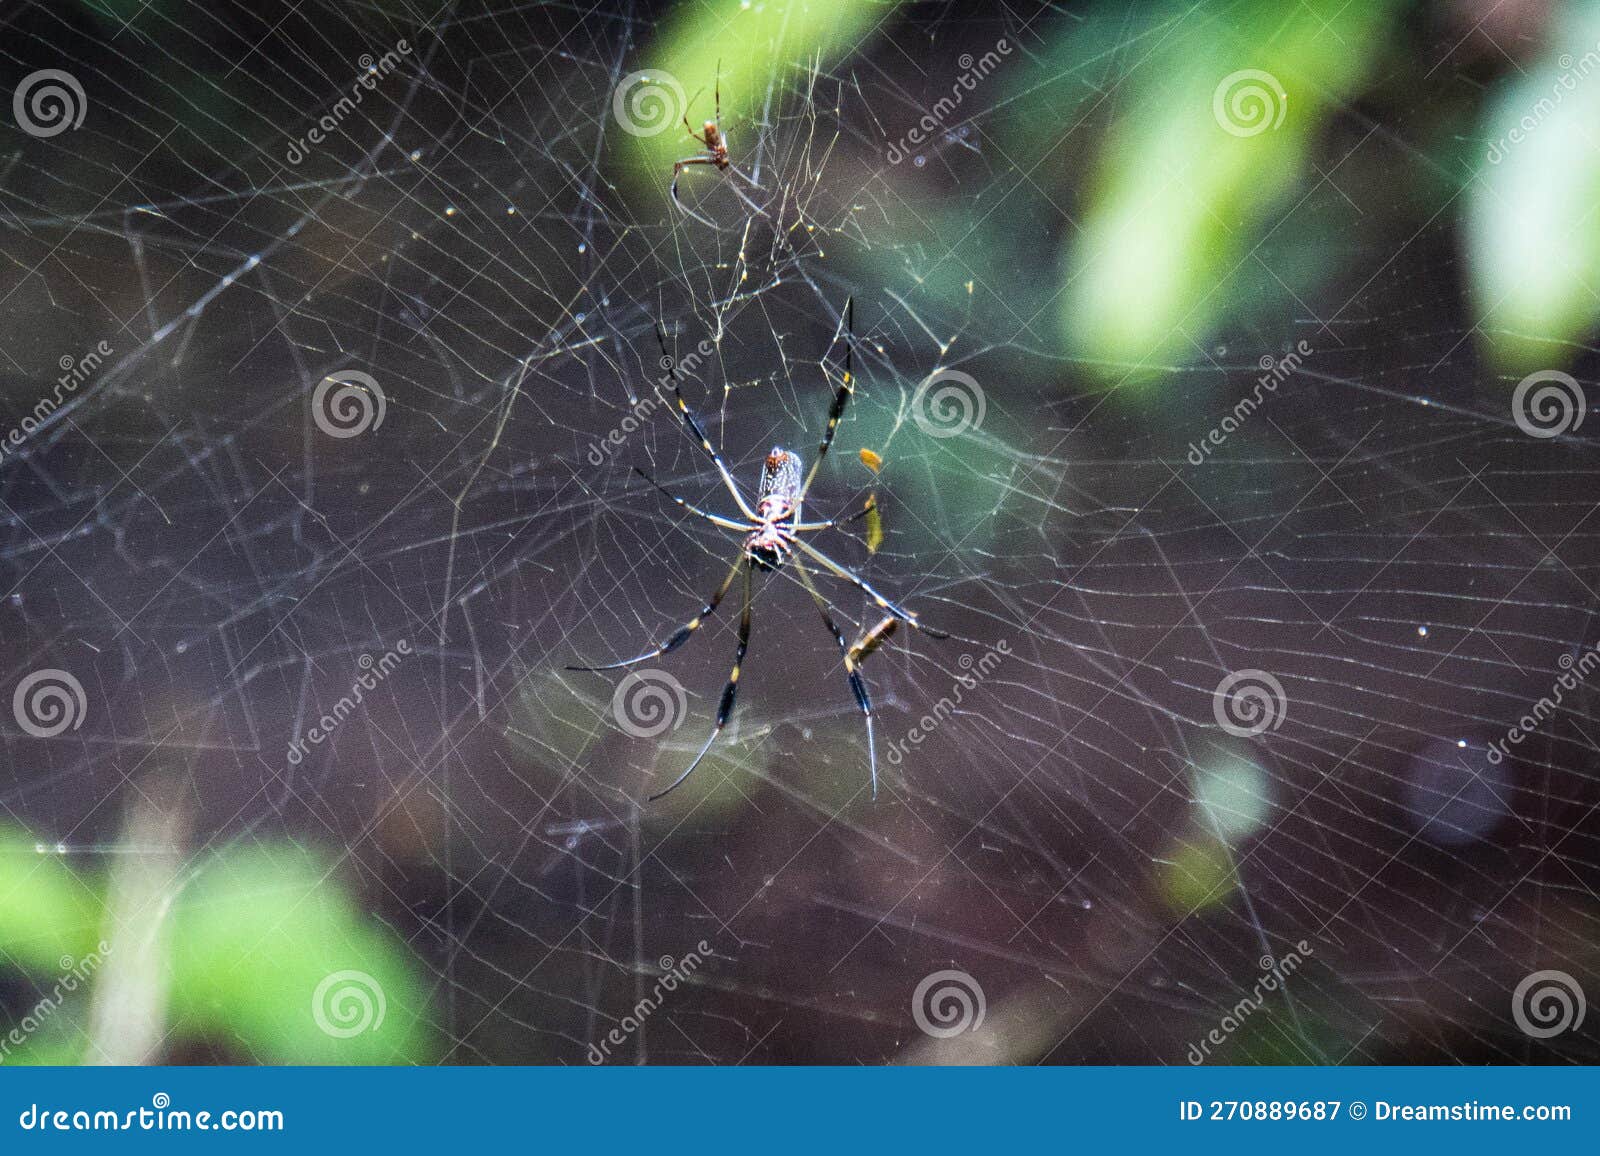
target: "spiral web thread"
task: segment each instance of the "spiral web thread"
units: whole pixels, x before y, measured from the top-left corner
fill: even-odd
[[[787,58],[754,94],[724,94],[725,125],[750,184],[703,166],[682,180],[690,217],[666,200],[667,171],[634,190],[613,99],[658,28],[640,17],[515,3],[476,10],[310,3],[270,28],[243,5],[153,4],[119,29],[28,7],[0,46],[8,71],[67,70],[88,94],[81,128],[26,140],[0,164],[7,421],[19,421],[63,365],[106,341],[114,350],[0,467],[8,686],[40,668],[68,670],[86,691],[82,725],[43,738],[5,726],[7,814],[84,867],[117,853],[120,805],[155,766],[181,777],[194,810],[186,870],[205,871],[204,851],[293,837],[330,850],[342,879],[416,956],[441,1059],[578,1063],[697,942],[711,953],[620,1045],[620,1061],[881,1061],[971,1039],[989,1060],[1176,1062],[1295,943],[1311,954],[1238,1037],[1235,1060],[1300,1062],[1597,1060],[1595,1019],[1545,1042],[1516,1029],[1508,996],[1525,974],[1555,968],[1598,992],[1593,688],[1585,684],[1496,766],[1483,756],[1599,635],[1593,457],[1578,439],[1528,437],[1470,352],[1473,319],[1434,290],[1455,262],[1443,218],[1403,247],[1359,235],[1346,255],[1360,277],[1201,348],[1138,397],[1053,354],[1055,314],[1021,310],[1009,284],[1021,252],[1073,232],[1057,169],[1097,128],[1075,117],[1041,147],[1030,93],[1056,82],[1039,50],[1064,29],[1052,10],[890,11],[859,59]],[[681,727],[631,734],[613,704],[626,676],[566,672],[648,651],[699,610],[737,546],[640,482],[637,465],[692,502],[732,515],[731,501],[661,390],[654,325],[664,326],[689,399],[748,494],[772,444],[813,457],[842,360],[841,308],[855,294],[857,392],[805,514],[851,513],[876,493],[886,538],[870,556],[859,525],[817,541],[954,640],[903,632],[868,660],[885,789],[868,801],[865,736],[833,643],[793,570],[761,578],[738,712],[721,745],[676,795],[643,808],[703,741],[731,660],[739,587],[681,649],[637,668]],[[956,54],[1005,36],[1022,47],[913,161],[886,166],[881,147],[950,84]],[[984,1028],[943,1042],[916,1029],[912,997],[924,976],[969,975],[987,1002]],[[1299,339],[1317,350],[1203,467],[1184,454]],[[405,639],[412,654],[296,765],[284,752],[351,690],[359,659]],[[381,388],[383,422],[338,438],[312,417],[319,386],[353,372]],[[284,150],[352,89],[358,53],[380,55],[404,36],[414,49],[297,165]],[[1224,729],[1218,684],[1243,669],[1269,672],[1271,727],[1243,737]],[[821,574],[833,611],[850,634],[878,621],[870,600]],[[1131,33],[1083,84],[1110,95],[1138,57]],[[680,78],[693,123],[710,114],[713,63]],[[344,376],[347,417],[363,423],[374,387]]]

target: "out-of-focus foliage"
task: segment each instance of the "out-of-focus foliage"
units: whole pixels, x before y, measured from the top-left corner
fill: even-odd
[[[422,1023],[427,998],[405,947],[394,935],[359,910],[328,862],[293,845],[241,845],[204,857],[189,867],[187,885],[176,884],[170,908],[137,927],[112,928],[106,912],[106,880],[95,873],[73,871],[67,859],[15,829],[0,831],[0,938],[13,974],[13,1026],[23,1030],[24,1042],[9,1049],[5,1063],[77,1063],[93,1053],[85,1040],[96,982],[122,961],[134,937],[146,935],[163,917],[171,923],[159,962],[168,1003],[169,1045],[207,1044],[239,1059],[283,1063],[407,1063],[431,1059],[434,1046]],[[313,1001],[324,980],[341,971],[361,972],[382,995],[383,1019],[376,1027],[344,1036],[333,989],[324,993],[323,1018],[337,1029],[331,1034],[320,1025]],[[87,977],[54,1003],[58,983],[76,964]],[[83,964],[102,940],[112,948],[104,960]]]
[[[1476,176],[1466,194],[1467,241],[1473,294],[1482,318],[1479,328],[1490,356],[1506,370],[1521,373],[1565,360],[1564,352],[1594,325],[1600,309],[1600,135],[1600,3],[1582,2],[1562,10],[1543,53],[1490,94]]]
[[[1190,354],[1214,322],[1226,316],[1241,296],[1234,280],[1260,242],[1269,211],[1302,181],[1314,141],[1331,109],[1350,99],[1364,78],[1399,6],[1389,0],[1352,4],[1321,0],[1286,6],[1271,0],[1254,0],[1216,9],[1172,6],[1142,42],[1114,102],[1116,113],[1095,163],[1087,211],[1066,255],[1061,316],[1069,349],[1117,379]],[[1250,264],[1249,280],[1267,275]]]

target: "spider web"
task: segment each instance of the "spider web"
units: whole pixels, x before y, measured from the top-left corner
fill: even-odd
[[[19,422],[63,363],[107,342],[115,352],[0,465],[8,687],[39,667],[73,670],[92,706],[83,727],[45,740],[6,725],[8,815],[76,860],[119,849],[121,808],[157,767],[180,781],[197,850],[287,839],[327,848],[369,912],[408,944],[428,993],[426,1016],[445,1062],[581,1062],[701,940],[706,960],[609,1054],[610,1062],[1001,1061],[1177,1063],[1297,943],[1307,960],[1234,1042],[1236,1062],[1595,1061],[1595,1025],[1545,1042],[1516,1030],[1508,994],[1528,972],[1556,967],[1598,992],[1593,691],[1583,689],[1497,765],[1486,754],[1599,636],[1593,459],[1582,437],[1535,441],[1513,425],[1503,382],[1476,361],[1447,217],[1344,233],[1336,276],[1309,298],[1202,335],[1154,386],[1126,385],[1056,351],[1053,262],[1078,225],[1068,153],[1098,129],[1060,104],[1112,108],[1141,37],[1130,24],[1090,72],[1060,78],[1043,47],[1079,17],[1050,7],[892,8],[846,60],[797,55],[772,65],[749,115],[723,114],[737,172],[688,168],[676,210],[662,170],[635,188],[612,99],[670,13],[531,4],[254,7],[160,0],[143,6],[24,5],[5,16],[7,89],[40,67],[69,70],[89,93],[84,126],[48,140],[16,135],[0,158],[7,418]],[[646,652],[694,614],[737,554],[737,537],[688,516],[634,474],[638,465],[692,503],[733,515],[730,497],[659,391],[661,324],[697,412],[747,494],[771,445],[813,458],[843,354],[842,307],[855,297],[858,387],[806,515],[852,514],[875,494],[885,536],[872,552],[865,520],[814,541],[952,640],[903,631],[868,660],[883,788],[871,800],[865,732],[834,644],[792,569],[761,577],[734,722],[682,789],[647,805],[703,743],[733,657],[738,589],[682,649],[647,664],[674,726],[643,737],[613,704],[624,677],[566,671]],[[882,147],[946,89],[962,54],[1006,36],[1018,52],[912,160],[889,165]],[[985,1026],[949,1040],[918,1031],[912,1003],[920,980],[961,970],[985,993]],[[351,369],[371,376],[387,403],[381,425],[337,439],[312,420],[319,384]],[[1284,691],[1273,728],[1240,738],[1219,726],[1217,686],[1240,670],[1270,673]],[[411,652],[356,713],[296,762],[285,754],[351,685],[359,663],[406,641]],[[1257,415],[1197,467],[1185,455],[1297,341],[1313,349]],[[1348,196],[1369,221],[1409,218],[1386,185],[1351,182],[1284,205],[1286,222],[1328,223]],[[941,370],[969,375],[985,403],[982,422],[946,438],[917,387]],[[1404,166],[1407,147],[1343,109],[1319,153]],[[284,152],[403,37],[412,47],[297,165]],[[877,608],[846,582],[818,575],[848,635],[873,626]],[[712,116],[710,69],[683,80],[694,121]]]

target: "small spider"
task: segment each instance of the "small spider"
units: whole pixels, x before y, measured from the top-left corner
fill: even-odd
[[[690,137],[703,145],[706,151],[702,154],[680,160],[674,163],[671,196],[679,208],[683,208],[678,192],[679,179],[683,169],[693,165],[714,165],[719,171],[726,172],[730,167],[728,139],[720,127],[720,68],[715,91],[715,119],[703,122],[702,133],[696,134],[691,127],[686,114],[682,117],[684,126]]]
[[[873,798],[877,796],[877,773],[871,701],[859,669],[866,658],[888,640],[901,621],[939,640],[950,636],[923,624],[916,614],[893,603],[856,574],[799,536],[839,526],[865,514],[866,510],[848,518],[814,522],[802,521],[802,503],[823,462],[854,388],[853,367],[854,336],[853,299],[846,304],[848,338],[844,371],[832,403],[815,461],[804,475],[800,455],[775,445],[765,459],[753,511],[683,396],[674,362],[667,352],[664,331],[656,326],[665,364],[670,370],[679,415],[686,430],[711,459],[745,520],[741,521],[699,509],[668,490],[642,469],[635,470],[677,505],[716,526],[743,534],[740,551],[722,582],[709,597],[701,611],[651,651],[627,660],[602,666],[572,666],[567,669],[593,672],[619,669],[669,653],[683,644],[717,608],[739,574],[743,572],[742,610],[733,667],[718,706],[712,732],[690,765],[664,790],[650,797],[653,802],[674,790],[698,767],[731,717],[751,632],[752,576],[755,571],[776,572],[789,562],[813,599],[826,626],[840,647],[849,683],[866,725]],[[797,550],[871,598],[886,615],[853,643],[848,643]]]

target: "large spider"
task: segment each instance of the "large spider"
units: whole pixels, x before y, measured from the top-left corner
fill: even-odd
[[[801,519],[802,504],[832,443],[838,425],[854,389],[853,366],[854,335],[853,298],[846,303],[847,342],[845,368],[831,406],[816,458],[803,480],[800,455],[775,445],[764,461],[754,511],[750,507],[729,470],[682,395],[675,363],[666,349],[665,334],[658,325],[657,334],[672,381],[678,412],[686,430],[710,458],[746,521],[704,511],[668,490],[642,469],[635,470],[679,506],[718,527],[742,534],[741,548],[727,574],[697,614],[651,651],[627,660],[601,666],[572,666],[567,669],[594,672],[620,669],[671,652],[683,644],[717,608],[739,574],[743,572],[742,612],[733,667],[719,703],[713,730],[693,761],[666,789],[649,797],[652,802],[675,790],[698,767],[731,717],[751,632],[753,571],[776,572],[789,562],[816,604],[824,623],[840,647],[849,683],[866,724],[873,796],[877,796],[877,773],[871,700],[859,670],[864,660],[890,637],[901,621],[939,640],[950,636],[922,624],[916,614],[893,603],[859,576],[799,536],[844,524],[855,517],[807,523]],[[886,615],[850,644],[829,611],[828,604],[796,549],[870,597]]]

